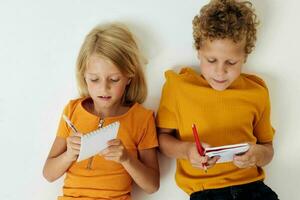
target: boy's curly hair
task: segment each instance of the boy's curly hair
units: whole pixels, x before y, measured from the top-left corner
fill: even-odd
[[[197,50],[199,50],[204,41],[208,39],[212,40],[219,39],[225,39],[223,38],[231,39],[235,42],[241,41],[245,39],[246,43],[245,48],[245,53],[250,54],[252,50],[255,45],[256,37],[256,30],[258,23],[257,17],[252,6],[252,3],[248,1],[226,0],[211,0],[211,2],[200,9],[200,14],[195,16],[193,20],[193,29],[194,45]]]

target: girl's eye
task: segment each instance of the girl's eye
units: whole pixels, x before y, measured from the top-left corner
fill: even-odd
[[[121,79],[111,79],[112,82],[117,82]]]
[[[100,79],[90,79],[91,82],[96,82]]]

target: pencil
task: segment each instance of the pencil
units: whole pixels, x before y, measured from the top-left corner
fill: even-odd
[[[77,129],[75,127],[72,123],[65,114],[64,116],[63,114],[63,118],[68,125],[72,130],[74,133],[78,133]]]
[[[197,129],[195,124],[192,124],[192,128],[195,141],[198,153],[201,155],[199,156],[205,156],[205,151],[203,147],[200,142]],[[205,171],[206,174],[207,172],[207,168],[205,163],[202,164],[202,165]]]

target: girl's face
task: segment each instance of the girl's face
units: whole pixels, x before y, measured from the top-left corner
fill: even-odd
[[[130,79],[122,74],[120,70],[113,64],[107,60],[93,54],[89,59],[85,73],[85,78],[87,85],[88,91],[94,103],[94,107],[96,111],[106,110],[113,109],[117,109],[121,104],[122,98],[125,91],[126,86],[130,83]]]
[[[200,60],[200,65],[201,73],[206,80],[213,89],[220,91],[222,91],[229,87],[239,76],[241,73],[241,69],[244,62],[245,62],[246,56],[244,48],[246,43],[243,41],[236,43],[229,39],[219,39],[214,41],[206,40],[201,47],[198,52],[198,57]]]

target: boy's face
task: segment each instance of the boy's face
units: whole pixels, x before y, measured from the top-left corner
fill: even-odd
[[[200,60],[200,66],[201,72],[204,77],[212,88],[219,91],[222,91],[226,89],[238,78],[241,73],[241,69],[244,62],[245,62],[246,56],[244,48],[245,48],[245,40],[238,43],[234,43],[233,40],[227,39],[212,40],[214,41],[207,40],[204,42],[198,52],[198,57]]]

